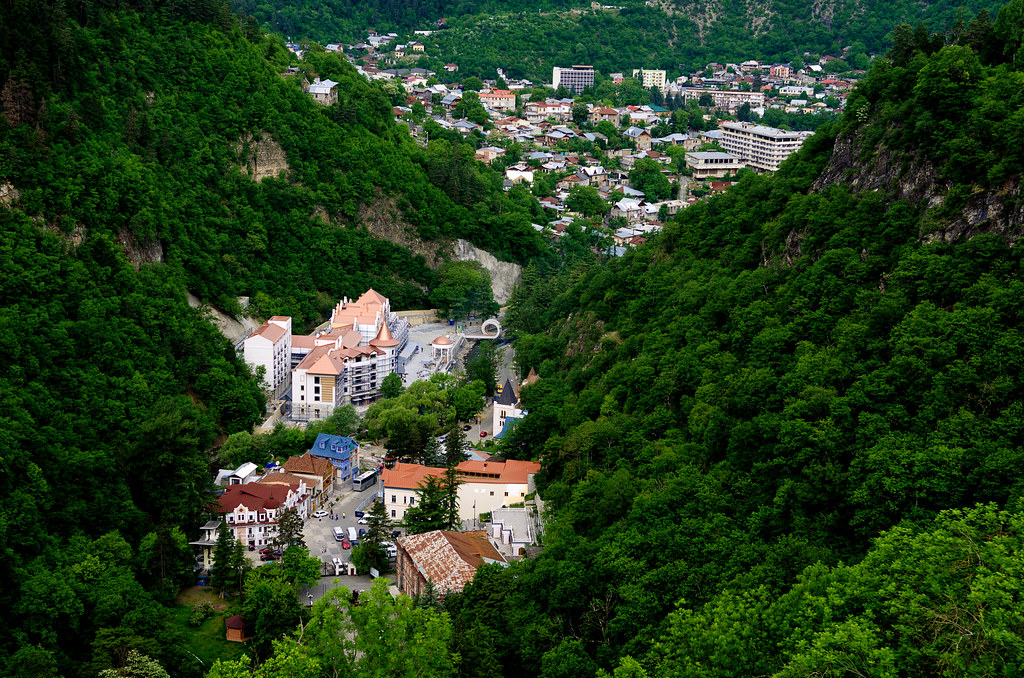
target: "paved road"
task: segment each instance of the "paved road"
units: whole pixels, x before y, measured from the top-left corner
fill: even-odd
[[[354,515],[359,505],[379,491],[380,487],[376,485],[361,492],[352,491],[350,484],[346,483],[347,489],[335,492],[334,503],[335,518],[312,518],[307,521],[303,531],[304,539],[311,555],[329,563],[336,557],[347,563],[351,560],[351,551],[341,547],[341,542],[334,539],[333,527],[343,527],[347,533],[347,527],[365,528]],[[334,586],[341,585],[351,590],[368,590],[374,580],[367,574],[361,572],[358,576],[322,577],[319,583],[300,593],[300,600],[307,604],[318,599]],[[394,581],[394,573],[385,576]]]

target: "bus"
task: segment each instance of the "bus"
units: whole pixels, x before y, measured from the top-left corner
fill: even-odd
[[[353,477],[353,489],[356,491],[362,491],[374,485],[377,479],[377,474],[376,470],[370,470]]]

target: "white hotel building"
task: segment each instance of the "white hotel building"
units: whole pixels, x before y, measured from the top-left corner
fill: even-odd
[[[272,391],[276,398],[286,389],[291,377],[292,327],[291,317],[286,316],[273,316],[243,341],[243,358],[251,367],[264,367],[264,386]]]
[[[292,418],[302,421],[324,419],[330,416],[335,407],[351,403],[359,406],[378,399],[383,378],[398,369],[399,356],[408,339],[408,321],[391,312],[389,300],[371,289],[355,300],[343,298],[334,309],[328,329],[313,335],[292,335],[290,317],[275,316],[244,340],[244,359],[252,366],[264,365],[268,382],[278,396],[291,384]]]
[[[766,126],[742,122],[722,122],[720,126],[722,133],[721,145],[727,151],[743,160],[747,166],[759,171],[775,172],[781,163],[802,145],[805,135],[794,131],[788,131]]]

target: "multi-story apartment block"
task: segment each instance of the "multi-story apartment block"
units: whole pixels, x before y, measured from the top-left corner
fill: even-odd
[[[333,310],[328,329],[313,335],[289,335],[288,358],[285,362],[291,370],[292,417],[301,420],[328,418],[335,407],[345,404],[362,404],[376,400],[383,377],[398,369],[399,356],[408,341],[409,322],[391,312],[389,300],[371,289],[355,300],[342,299]]]
[[[723,135],[720,143],[729,152],[739,157],[750,167],[759,171],[776,171],[780,163],[801,147],[804,137],[800,132],[783,130],[767,126],[741,122],[725,122],[720,125]]]
[[[255,368],[264,367],[264,386],[277,395],[286,388],[291,376],[292,328],[291,318],[286,316],[273,316],[243,341],[243,356],[246,363]]]
[[[764,106],[764,96],[763,92],[693,88],[683,90],[684,101],[699,100],[702,95],[706,94],[710,95],[716,108],[728,110],[737,108],[747,103],[752,107]]]
[[[516,107],[516,95],[510,90],[493,89],[488,91],[480,92],[478,96],[482,105],[488,108],[499,110],[514,110]]]
[[[591,65],[572,65],[572,68],[567,68],[553,67],[553,86],[556,90],[559,86],[563,86],[568,90],[575,93],[579,93],[586,89],[594,86],[594,67]]]
[[[641,81],[642,86],[646,89],[657,88],[664,93],[666,86],[666,70],[633,69],[632,77]]]

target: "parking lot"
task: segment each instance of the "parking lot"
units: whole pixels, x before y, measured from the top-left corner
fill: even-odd
[[[374,486],[362,492],[356,492],[350,489],[350,484],[348,489],[335,493],[334,502],[335,518],[310,518],[304,526],[303,535],[311,556],[316,557],[327,563],[332,563],[334,558],[339,558],[344,562],[351,562],[351,549],[342,549],[342,543],[334,538],[334,527],[341,527],[347,534],[347,528],[365,529],[365,525],[359,525],[355,513],[359,505],[380,490],[379,486]],[[332,575],[322,578],[320,583],[301,594],[300,599],[305,602],[314,601],[335,586],[342,585],[352,590],[368,590],[373,580],[368,573],[360,573],[355,576],[333,576],[333,564],[328,570]],[[383,576],[395,581],[394,572]]]

